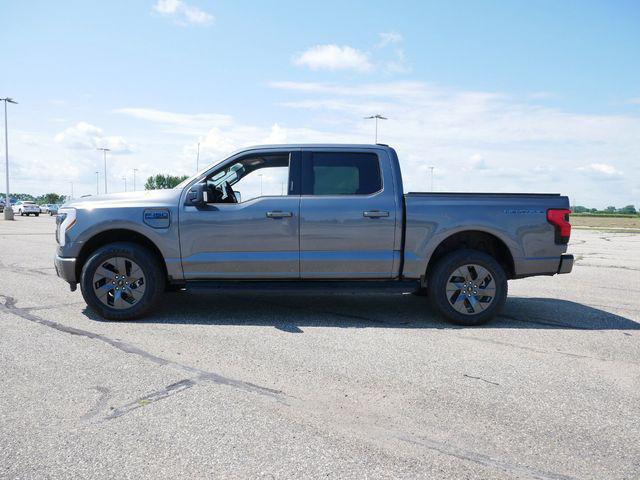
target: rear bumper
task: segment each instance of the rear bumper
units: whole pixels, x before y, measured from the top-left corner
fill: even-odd
[[[562,274],[571,273],[574,261],[574,256],[570,254],[562,254],[561,257],[557,273]]]
[[[76,271],[76,258],[71,258],[61,257],[56,254],[54,261],[56,272],[58,276],[69,283],[73,287],[77,284]]]

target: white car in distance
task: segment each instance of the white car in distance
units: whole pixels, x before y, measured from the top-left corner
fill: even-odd
[[[31,215],[39,216],[41,212],[40,208],[35,202],[31,201],[18,201],[14,204],[13,209],[15,214],[19,214],[20,216]]]

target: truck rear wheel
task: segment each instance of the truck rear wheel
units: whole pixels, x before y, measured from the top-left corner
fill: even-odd
[[[141,317],[149,312],[157,303],[164,289],[165,281],[162,271],[155,257],[145,248],[133,243],[118,242],[101,247],[92,254],[83,266],[80,281],[82,294],[88,306],[99,315],[106,319],[117,320],[128,320]]]
[[[508,287],[505,271],[495,259],[486,253],[475,250],[465,249],[452,252],[439,260],[429,276],[428,287],[428,295],[433,308],[441,315],[453,323],[466,326],[473,326],[483,324],[499,313],[506,300]]]

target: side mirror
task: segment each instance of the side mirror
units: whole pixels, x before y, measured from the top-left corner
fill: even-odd
[[[241,203],[241,192],[237,191],[234,191],[234,194],[236,198],[237,202],[237,203]]]
[[[208,202],[208,194],[205,183],[197,183],[189,188],[189,190],[187,193],[186,200],[189,205],[200,206],[205,206]]]

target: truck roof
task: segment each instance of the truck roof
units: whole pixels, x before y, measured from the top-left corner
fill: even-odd
[[[297,144],[291,143],[293,144],[277,144],[255,145],[243,148],[237,151],[272,148],[274,149],[287,148],[344,148],[346,149],[379,148],[385,149],[392,148],[388,145],[379,143],[377,144],[347,144],[325,143],[305,143]]]

